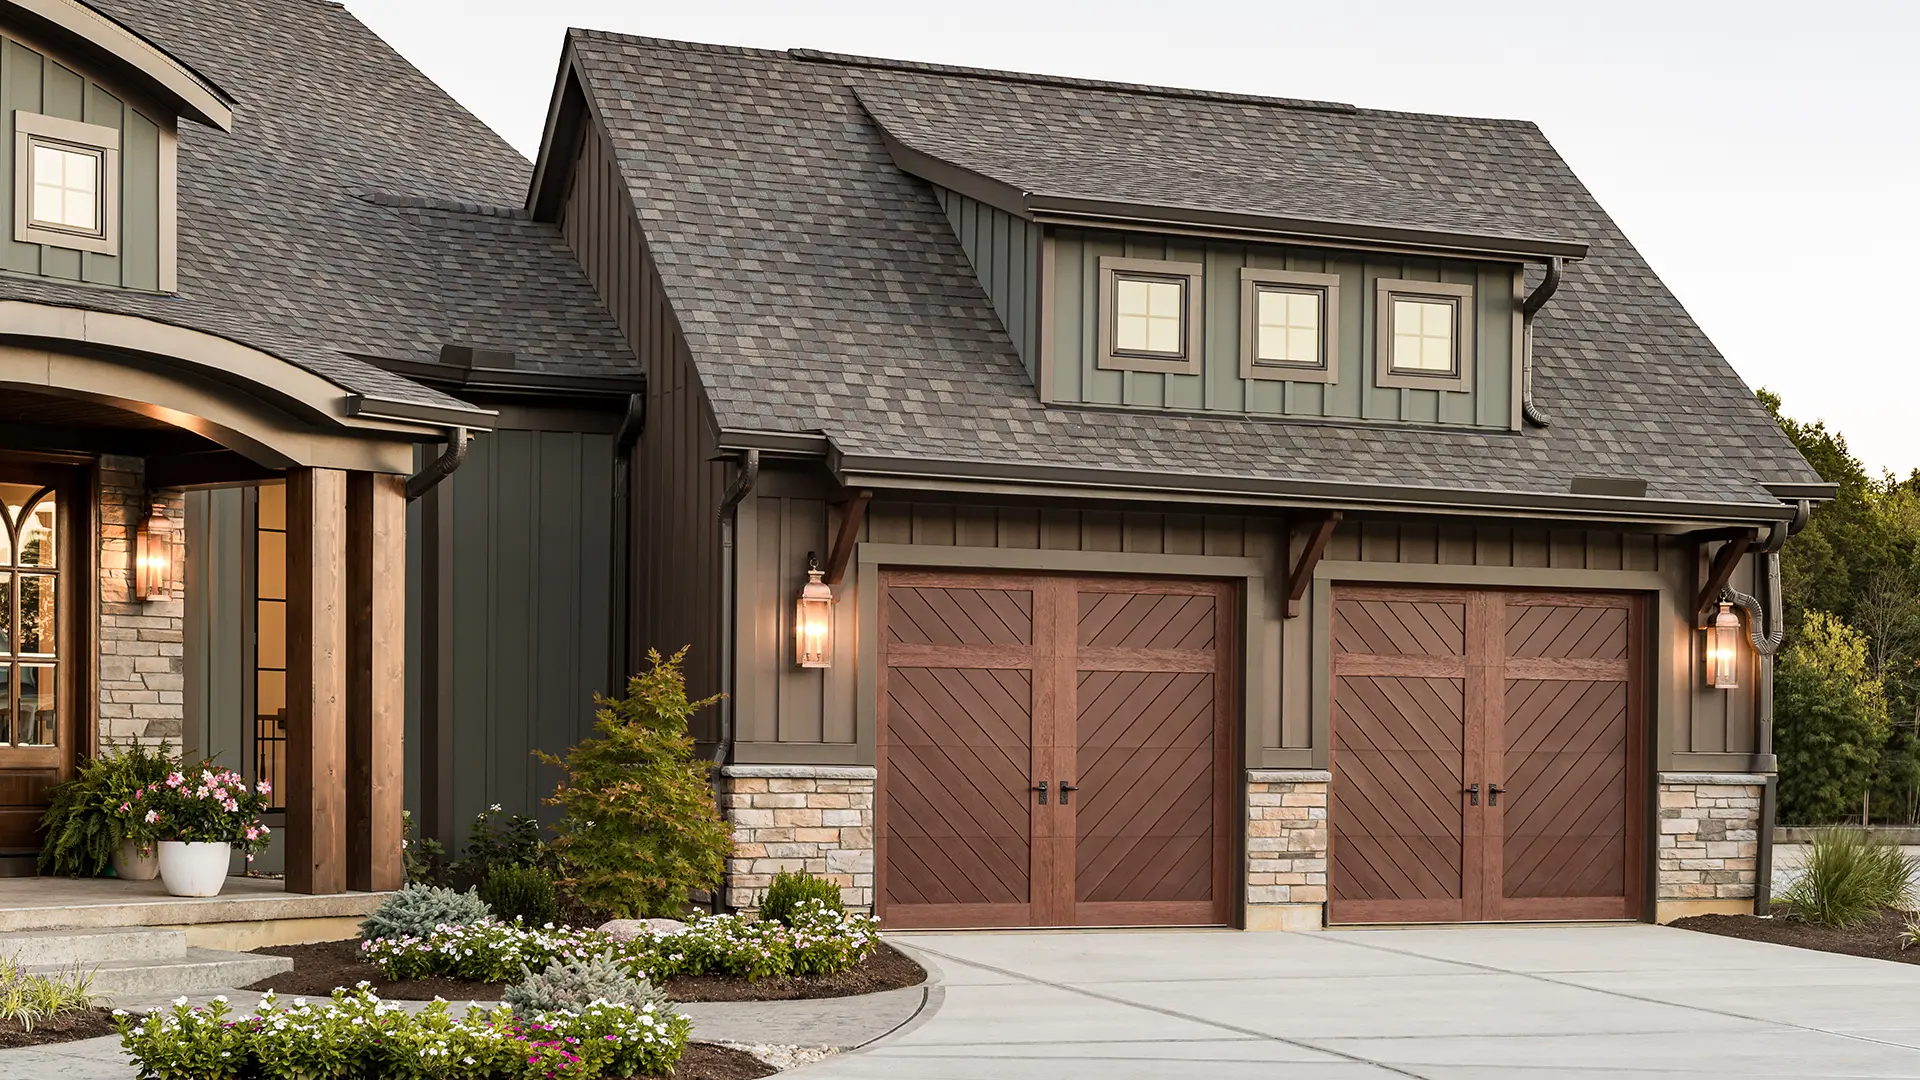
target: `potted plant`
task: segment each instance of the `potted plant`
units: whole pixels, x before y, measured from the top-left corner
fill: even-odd
[[[160,875],[169,893],[178,896],[216,896],[222,889],[233,849],[243,851],[249,861],[268,844],[271,832],[261,819],[271,787],[265,780],[251,788],[237,772],[216,769],[210,761],[192,771],[176,771],[140,790],[130,804],[144,830],[158,841]]]
[[[74,778],[56,787],[43,820],[46,838],[38,860],[41,874],[75,877],[105,876],[110,866],[118,876],[134,880],[150,880],[158,873],[151,838],[139,827],[130,802],[137,791],[177,770],[179,762],[158,750],[134,743],[81,763]]]

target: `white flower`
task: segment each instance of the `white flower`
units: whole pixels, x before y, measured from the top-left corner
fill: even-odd
[[[502,809],[502,805],[498,803],[490,804],[490,812],[500,812]]]
[[[173,1004],[176,1007],[185,1007],[188,1003],[188,998],[183,995],[174,999]]]

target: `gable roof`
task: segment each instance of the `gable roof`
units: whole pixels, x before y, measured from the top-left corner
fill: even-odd
[[[575,29],[567,48],[631,193],[666,295],[682,328],[725,446],[773,433],[825,435],[845,470],[935,470],[990,478],[1072,468],[1124,487],[1158,475],[1197,490],[1307,490],[1324,483],[1373,486],[1389,501],[1400,491],[1504,492],[1545,500],[1569,492],[1573,476],[1607,474],[1647,478],[1650,499],[1777,507],[1765,485],[1819,481],[1751,393],[1533,125],[1266,101],[807,54],[706,46]],[[909,137],[1010,184],[1091,184],[1099,137],[1123,118],[1181,119],[1186,131],[1152,136],[1187,157],[1218,155],[1241,166],[1203,195],[1207,205],[1230,201],[1242,181],[1260,198],[1314,198],[1378,218],[1410,213],[1422,224],[1514,231],[1588,246],[1536,323],[1536,399],[1555,421],[1547,428],[1505,433],[1042,405],[927,183],[897,167],[869,105]],[[1104,177],[1096,194],[1185,198],[1183,166],[1133,181]],[[1289,169],[1326,193],[1283,195]],[[982,137],[961,141],[952,119],[976,117]],[[1288,152],[1267,157],[1263,140],[1276,135]]]
[[[531,165],[525,159],[337,4],[307,0],[93,0],[98,9],[178,56],[232,93],[235,119],[231,132],[182,124],[178,157],[179,265],[177,294],[154,294],[0,274],[0,296],[139,316],[228,337],[289,360],[353,393],[422,406],[474,411],[460,400],[370,363],[368,358],[434,363],[447,343],[514,353],[516,370],[636,377],[636,360],[557,230],[521,211]]]

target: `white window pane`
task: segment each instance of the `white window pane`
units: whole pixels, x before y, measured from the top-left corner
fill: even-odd
[[[1290,361],[1313,364],[1320,363],[1318,334],[1314,329],[1296,327],[1287,332],[1287,356]]]
[[[1319,322],[1321,299],[1320,294],[1298,293],[1287,294],[1288,319],[1291,325],[1298,327],[1317,327]]]
[[[1179,352],[1181,347],[1180,332],[1180,320],[1176,318],[1155,318],[1150,321],[1149,341],[1147,347],[1148,351],[1156,352],[1173,353]]]
[[[95,215],[95,200],[92,192],[69,189],[66,193],[63,215],[60,219],[63,224],[78,229],[92,230],[96,228]]]
[[[1441,371],[1451,370],[1452,364],[1450,338],[1423,336],[1421,340],[1421,367],[1426,370]]]
[[[36,183],[33,189],[33,197],[31,215],[33,219],[46,222],[57,222],[61,221],[63,189],[56,185]]]
[[[96,231],[98,226],[101,157],[95,154],[36,144],[31,157],[32,185],[31,217],[40,222],[79,230]]]
[[[1155,282],[1150,284],[1152,314],[1163,317],[1179,317],[1183,303],[1184,285],[1172,282]]]
[[[1122,312],[1116,319],[1115,347],[1124,350],[1145,350],[1148,346],[1148,319],[1143,315],[1132,315]]]
[[[63,173],[65,160],[69,155],[55,147],[37,145],[33,146],[33,159],[32,166],[36,179],[40,182],[52,184],[57,186],[63,184]]]
[[[1392,366],[1401,369],[1418,370],[1422,339],[1416,334],[1401,333],[1393,335]]]
[[[1115,292],[1116,313],[1121,317],[1146,315],[1148,308],[1148,291],[1146,282],[1121,278],[1116,281]]]
[[[1285,327],[1288,317],[1289,295],[1271,290],[1262,290],[1256,293],[1258,304],[1258,323],[1264,327]]]
[[[1430,336],[1451,336],[1453,308],[1451,304],[1423,303],[1419,306],[1422,311],[1422,334]]]

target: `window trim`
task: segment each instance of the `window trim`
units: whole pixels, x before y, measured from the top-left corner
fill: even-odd
[[[1377,305],[1374,352],[1376,385],[1385,388],[1446,390],[1465,392],[1472,386],[1474,362],[1474,286],[1461,284],[1384,278],[1377,281]],[[1450,302],[1454,307],[1454,370],[1449,373],[1432,373],[1394,368],[1392,364],[1393,302],[1397,299]]]
[[[1204,341],[1201,316],[1204,266],[1198,263],[1104,256],[1098,260],[1097,329],[1096,367],[1101,370],[1200,375]],[[1115,302],[1117,281],[1122,278],[1182,279],[1186,302],[1183,317],[1181,355],[1134,352],[1115,348],[1117,306]]]
[[[1240,375],[1246,380],[1272,380],[1331,384],[1338,381],[1339,355],[1339,308],[1340,276],[1336,274],[1251,268],[1240,270],[1241,286],[1241,328]],[[1318,295],[1321,299],[1321,363],[1311,364],[1259,359],[1258,297],[1262,291]]]
[[[119,129],[16,110],[13,116],[15,137],[14,200],[14,237],[15,241],[117,256],[120,236],[120,165],[121,133]],[[37,144],[95,153],[101,158],[99,232],[86,233],[35,223],[31,216],[32,172],[32,148]]]

